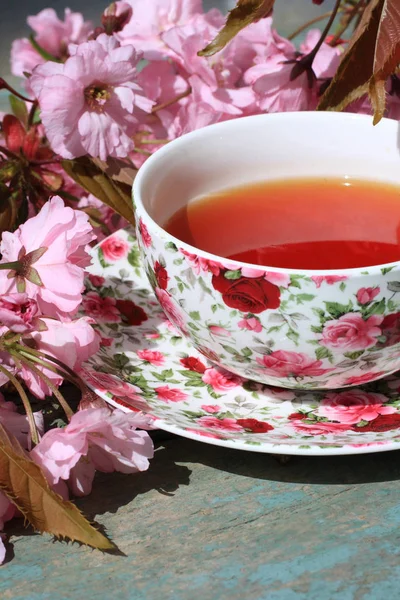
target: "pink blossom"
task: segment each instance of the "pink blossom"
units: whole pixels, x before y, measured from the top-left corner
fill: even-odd
[[[72,56],[63,64],[50,62],[37,66],[30,79],[30,84],[39,102],[41,110],[41,118],[48,138],[53,150],[65,158],[74,158],[88,154],[106,161],[108,157],[125,157],[134,147],[132,136],[138,129],[140,123],[151,110],[153,102],[146,98],[140,86],[135,82],[137,78],[136,67],[140,57],[132,46],[120,47],[115,37],[102,34],[96,39],[76,46],[70,45],[69,49]]]
[[[61,59],[67,56],[68,43],[73,43],[78,44],[87,40],[88,35],[92,27],[90,22],[85,22],[81,13],[71,12],[69,8],[65,9],[64,22],[59,19],[54,9],[48,8],[41,11],[36,15],[27,18],[28,24],[35,33],[35,40],[44,50],[57,58]],[[31,43],[27,38],[15,40],[12,45],[11,54],[11,70],[14,76],[24,77],[24,72],[31,73],[36,66],[45,62],[45,60],[33,47]]]
[[[67,480],[72,476],[72,487],[75,494],[82,495],[90,492],[95,470],[106,472],[119,471],[125,473],[131,473],[146,470],[149,464],[148,459],[153,456],[153,447],[152,442],[146,431],[137,431],[136,426],[142,426],[142,419],[133,413],[125,413],[119,410],[112,410],[108,408],[89,408],[80,411],[73,415],[70,422],[64,429],[50,429],[31,453],[31,457],[45,470],[50,483],[55,484],[61,479]],[[85,460],[80,459],[85,456]]]
[[[357,293],[356,296],[359,303],[363,305],[372,302],[372,301],[380,292],[380,288],[378,287],[373,287],[375,288],[368,287],[370,288],[360,288]]]
[[[362,350],[374,346],[377,341],[377,337],[381,336],[381,330],[379,326],[382,323],[383,317],[378,315],[372,315],[365,321],[359,313],[349,313],[334,320],[328,321],[325,323],[320,344],[329,348],[338,348],[344,350]]]
[[[118,39],[124,44],[132,44],[144,51],[144,57],[149,60],[162,59],[165,57],[165,47],[161,38],[162,33],[174,26],[185,23],[194,15],[202,12],[202,4],[201,0],[154,0],[150,3],[143,2],[143,0],[127,0],[133,11],[133,16],[121,32],[117,34]]]
[[[243,427],[236,423],[236,419],[230,418],[225,418],[219,419],[216,417],[208,416],[204,416],[197,419],[196,424],[202,425],[204,427],[219,430],[225,431],[236,432],[243,431]]]
[[[17,514],[17,510],[15,506],[8,498],[4,493],[0,491],[0,566],[4,562],[6,555],[6,549],[3,542],[3,536],[1,532],[4,528],[5,523],[13,518]]]
[[[297,432],[306,435],[310,436],[319,435],[338,434],[343,433],[349,430],[349,426],[347,424],[339,423],[331,423],[323,422],[307,423],[302,420],[292,420],[291,424]]]
[[[328,276],[312,276],[311,278],[315,284],[317,288],[320,288],[322,283],[324,282],[328,285],[333,285],[338,282],[341,282],[347,280],[347,276],[342,276],[330,275]]]
[[[83,298],[82,303],[83,308],[86,314],[98,321],[111,322],[121,322],[121,316],[116,306],[116,299],[108,296],[102,297],[95,292],[91,291],[86,294]]]
[[[162,366],[165,362],[165,355],[158,351],[154,351],[145,349],[137,351],[137,354],[139,358],[155,366]]]
[[[210,333],[216,336],[223,336],[221,337],[227,336],[227,337],[231,336],[231,333],[225,328],[220,326],[214,325],[209,325],[208,328]]]
[[[316,360],[302,353],[288,351],[278,350],[255,360],[263,367],[262,374],[278,377],[314,377],[323,375],[333,370],[322,368],[323,364],[322,360]]]
[[[123,239],[117,235],[112,235],[104,240],[100,245],[105,261],[110,262],[115,262],[126,258],[130,250],[130,246],[127,241]]]
[[[144,245],[147,248],[151,247],[152,243],[152,240],[147,228],[147,227],[143,221],[140,217],[138,227],[141,238]]]
[[[44,204],[39,214],[25,222],[13,233],[7,231],[3,233],[0,249],[2,256],[2,262],[21,261],[25,265],[24,272],[29,271],[25,277],[17,272],[9,278],[13,271],[0,270],[0,294],[12,294],[19,291],[19,283],[23,287],[30,299],[36,301],[42,313],[52,316],[74,313],[80,305],[84,286],[84,268],[90,264],[90,257],[86,251],[87,245],[93,238],[92,229],[85,214],[81,211],[64,206],[62,199],[56,196]],[[38,258],[29,259],[30,252],[40,251]],[[40,279],[29,276],[32,267]]]
[[[200,408],[206,412],[211,413],[211,414],[221,412],[222,408],[218,405],[201,405],[201,407]]]
[[[110,35],[121,31],[129,22],[133,13],[132,8],[128,2],[120,1],[113,1],[103,12],[101,20],[107,34]]]
[[[42,318],[47,329],[40,331],[35,331],[31,335],[35,348],[57,359],[75,371],[79,369],[82,363],[99,350],[99,337],[92,326],[93,321],[87,317],[82,317],[76,320],[63,322],[53,319]],[[22,367],[21,376],[33,394],[40,398],[51,395],[51,391],[45,382],[28,368]],[[63,382],[60,376],[45,368],[39,367],[55,385],[59,385]]]
[[[184,332],[186,332],[186,327],[184,319],[181,310],[171,296],[164,290],[160,288],[156,288],[155,293],[160,304],[167,316],[172,322],[174,326],[175,325]]]
[[[316,411],[317,416],[325,417],[330,420],[350,425],[355,424],[361,421],[371,421],[380,415],[391,414],[397,412],[396,408],[392,406],[383,406],[387,399],[383,394],[375,393],[368,393],[357,389],[343,392],[332,392],[327,394],[320,404]]]
[[[258,333],[262,331],[262,326],[259,319],[258,318],[254,316],[250,316],[240,320],[238,323],[238,325],[240,328],[249,330]]]
[[[25,333],[34,329],[39,326],[38,311],[37,301],[29,299],[28,294],[22,293],[13,293],[15,294],[3,295],[0,296],[0,332],[6,329],[19,333]]]
[[[18,413],[15,406],[12,402],[8,403],[0,404],[0,424],[10,433],[16,438],[23,448],[30,449],[31,443],[29,423],[26,415]],[[43,415],[41,411],[38,411],[33,413],[36,426],[39,434],[43,434],[44,426]],[[4,406],[4,404],[12,404],[13,409]],[[0,531],[1,529],[1,512],[0,510]]]
[[[192,131],[219,122],[222,118],[222,113],[216,111],[208,104],[200,99],[194,99],[194,96],[190,96],[185,104],[176,104],[178,109],[176,112],[171,110],[165,110],[159,111],[158,115],[166,130],[168,139],[174,139]]]
[[[169,385],[161,386],[160,387],[154,388],[158,399],[163,401],[170,402],[178,402],[186,400],[189,396],[187,394],[176,388],[170,388]]]
[[[242,384],[243,381],[242,378],[227,371],[221,369],[217,369],[213,367],[205,370],[204,374],[202,375],[202,379],[204,383],[211,386],[214,391],[219,392],[226,392]]]

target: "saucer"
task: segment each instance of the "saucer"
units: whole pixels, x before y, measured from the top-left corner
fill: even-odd
[[[83,302],[83,312],[96,320],[101,339],[101,350],[85,364],[80,375],[96,393],[110,404],[125,411],[142,411],[152,416],[156,427],[181,436],[210,444],[250,451],[291,455],[344,455],[400,449],[400,374],[354,388],[319,392],[276,388],[240,378],[214,365],[182,338],[162,312],[141,265],[134,233],[128,229],[118,231],[92,249],[93,264],[88,270],[87,287]],[[224,337],[224,344],[229,348],[229,332],[216,325],[214,335]]]

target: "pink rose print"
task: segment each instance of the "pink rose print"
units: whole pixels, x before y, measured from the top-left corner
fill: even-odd
[[[359,313],[349,313],[334,320],[328,321],[324,327],[320,344],[329,348],[338,348],[344,350],[351,350],[358,351],[374,346],[382,332],[379,326],[382,323],[383,317],[378,315],[373,315],[365,321]]]
[[[108,262],[115,262],[122,259],[126,258],[129,252],[130,248],[129,244],[125,240],[121,239],[118,235],[114,235],[105,239],[100,245],[104,258]]]
[[[218,370],[215,368],[207,368],[202,377],[202,381],[208,385],[211,385],[214,391],[219,392],[226,392],[233,388],[234,388],[242,384],[243,379],[238,376],[223,370],[222,369]]]
[[[103,284],[104,286],[105,278],[97,275],[96,275],[90,274],[89,273],[88,278],[91,284],[95,287],[101,287]]]
[[[210,432],[206,432],[201,430],[189,428],[186,428],[186,431],[190,433],[191,433],[205,437],[216,439],[221,439],[221,436],[218,435]]]
[[[328,423],[324,422],[306,423],[302,420],[293,420],[291,423],[294,429],[299,433],[310,436],[319,435],[336,434],[345,432],[349,430],[349,426],[345,424],[339,423]]]
[[[253,316],[248,316],[243,319],[242,319],[238,322],[238,326],[242,329],[246,329],[258,333],[262,331],[262,326],[259,319],[257,317]]]
[[[355,386],[362,385],[369,382],[382,377],[385,375],[385,372],[377,372],[373,373],[369,372],[362,375],[352,376],[346,379],[343,383],[345,385],[351,385]]]
[[[88,292],[83,298],[82,303],[85,314],[93,318],[97,321],[101,321],[110,323],[113,322],[121,322],[121,316],[116,304],[115,298],[107,297],[107,296],[103,298],[95,292]]]
[[[351,390],[349,391],[328,393],[315,412],[318,416],[325,417],[332,421],[351,425],[363,421],[371,421],[380,415],[387,415],[397,412],[395,408],[391,406],[383,406],[387,399],[384,395],[377,393],[369,393],[358,390]]]
[[[151,247],[152,243],[152,239],[148,231],[147,227],[143,221],[141,217],[139,220],[139,224],[138,226],[140,235],[143,243],[146,248]]]
[[[223,336],[221,337],[227,336],[231,336],[231,333],[226,329],[222,327],[214,325],[209,325],[208,328],[210,332],[211,333],[216,336]]]
[[[137,351],[137,354],[139,358],[155,366],[161,366],[163,365],[165,361],[165,357],[161,352],[144,349],[145,350],[141,350]]]
[[[328,276],[315,276],[311,277],[317,288],[320,288],[322,283],[324,282],[328,285],[334,285],[335,283],[345,281],[347,278],[347,276],[341,276],[332,275]]]
[[[236,420],[232,418],[228,418],[218,419],[217,417],[209,416],[204,416],[197,419],[197,423],[207,428],[233,432],[238,431],[243,431],[242,426],[238,425]]]
[[[200,275],[201,272],[210,272],[214,275],[219,275],[220,270],[224,268],[220,263],[203,258],[196,255],[188,252],[183,249],[180,249],[181,253],[185,256],[186,260],[188,261],[196,275]]]
[[[323,375],[333,370],[321,368],[323,364],[321,360],[316,360],[302,353],[278,350],[255,360],[263,367],[262,374],[278,377],[304,377],[308,376],[313,377]]]
[[[167,385],[155,388],[155,391],[159,400],[162,400],[168,402],[178,402],[186,400],[188,396],[187,394],[176,388],[171,388]]]
[[[287,288],[290,284],[290,277],[289,275],[285,273],[273,272],[266,272],[264,278],[271,283],[279,287],[282,287]]]
[[[180,309],[175,302],[168,292],[159,288],[155,288],[155,293],[159,301],[161,306],[168,317],[172,322],[175,325],[179,328],[184,332],[186,332],[186,328],[182,313]]]
[[[209,413],[217,413],[221,411],[222,410],[220,406],[218,405],[201,405],[201,409]]]
[[[368,287],[370,288],[360,288],[357,293],[356,297],[359,303],[360,304],[364,305],[370,303],[380,292],[380,288],[378,287],[373,287],[375,288]]]
[[[99,391],[105,393],[109,392],[126,406],[138,410],[148,411],[149,407],[141,395],[141,389],[131,384],[114,379],[111,375],[87,369],[82,369],[81,372],[85,381]]]

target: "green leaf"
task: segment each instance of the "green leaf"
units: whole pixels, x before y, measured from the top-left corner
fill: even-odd
[[[193,323],[188,323],[188,328],[189,326],[192,330],[196,331],[200,331],[200,328],[198,327]]]
[[[360,351],[348,352],[344,353],[344,356],[352,360],[356,360],[357,359],[364,354],[364,351],[362,350]]]
[[[218,310],[218,306],[217,304],[213,304],[211,308],[213,313],[214,313]]]
[[[343,292],[346,288],[346,283],[345,285],[344,281],[342,281],[339,286],[339,289]]]
[[[9,101],[12,112],[26,127],[28,120],[28,110],[25,103],[20,99],[13,95],[9,95]]]
[[[324,302],[326,309],[331,316],[335,319],[336,319],[343,315],[348,313],[352,310],[353,306],[351,302],[350,302],[346,305],[341,304],[336,302]]]
[[[315,297],[315,295],[306,293],[301,293],[303,294],[298,294],[295,296],[297,304],[303,304],[304,302],[308,302],[312,301]]]
[[[141,265],[140,257],[140,253],[137,247],[133,246],[130,251],[127,258],[130,265],[134,267],[140,267]]]
[[[224,277],[229,280],[235,280],[240,278],[241,276],[241,270],[239,269],[235,270],[230,270],[225,272]]]
[[[222,345],[223,349],[227,352],[234,355],[238,354],[238,351],[234,348],[228,345]]]
[[[293,275],[291,275],[290,278],[290,286],[293,287],[300,289],[301,289],[301,285],[299,281],[297,276]]]
[[[199,311],[193,311],[189,313],[189,315],[192,319],[196,321],[200,321],[201,319],[201,317]]]
[[[170,242],[166,242],[164,246],[165,250],[172,252],[177,252],[178,250],[177,246],[173,242],[169,241]]]
[[[392,266],[390,267],[385,267],[381,268],[381,271],[382,275],[385,275],[390,272],[396,267]]]
[[[242,354],[247,357],[250,357],[253,353],[251,349],[247,347],[246,347],[242,349]]]
[[[317,347],[315,351],[315,355],[317,359],[317,360],[328,359],[332,359],[332,354],[327,348],[323,347]]]
[[[387,283],[387,289],[392,292],[396,293],[400,292],[400,281],[392,281]]]
[[[316,326],[312,325],[311,328],[311,329],[314,333],[318,333],[318,334],[322,333],[323,329],[323,326]]]
[[[192,379],[194,380],[201,379],[201,374],[193,371],[187,370],[178,370],[178,371],[181,375],[187,379]]]
[[[368,318],[373,315],[380,315],[384,314],[386,307],[386,302],[384,298],[383,299],[370,305],[363,313],[364,318]]]
[[[164,369],[161,373],[161,375],[168,379],[172,377],[173,375],[173,371],[170,367],[170,369]]]
[[[287,334],[287,338],[291,340],[297,345],[298,345],[299,335],[298,333],[291,329]]]

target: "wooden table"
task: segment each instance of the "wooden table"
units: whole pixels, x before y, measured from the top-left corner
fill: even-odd
[[[220,448],[180,438],[161,432],[153,432],[157,449],[149,471],[138,475],[98,475],[92,495],[77,502],[84,513],[104,526],[125,556],[112,556],[84,547],[51,541],[49,536],[42,537],[12,526],[13,557],[0,571],[0,599],[5,600],[68,600],[72,599],[153,600],[222,600],[386,600],[399,598],[400,568],[400,453],[393,452],[347,457],[292,457],[286,464],[274,456]]]

